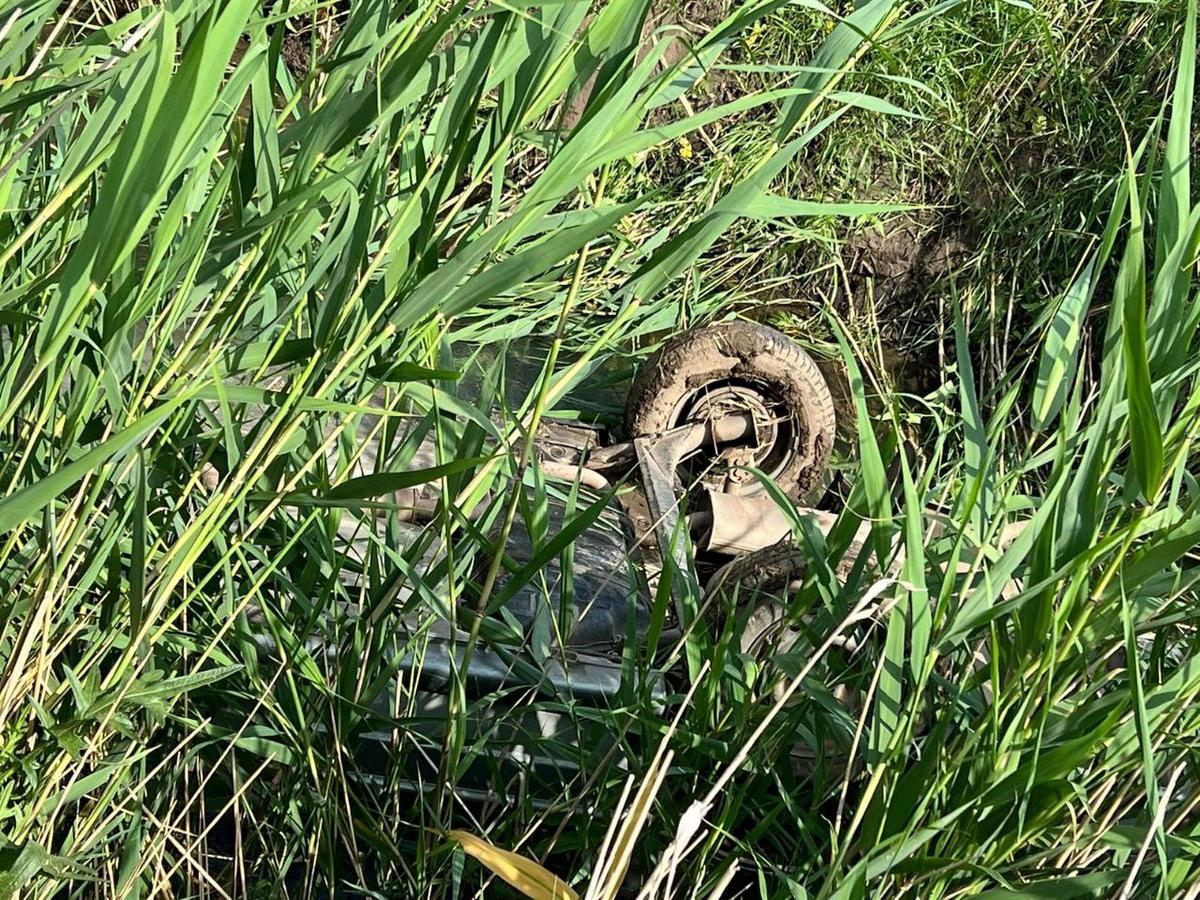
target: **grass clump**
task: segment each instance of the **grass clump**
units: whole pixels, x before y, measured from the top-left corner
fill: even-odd
[[[37,1],[0,12],[0,835],[0,886],[23,895],[471,896],[486,884],[487,845],[534,856],[562,878],[544,890],[691,896],[1195,896],[1195,536],[1196,343],[1195,3],[1068,5],[870,2],[836,10],[769,2],[665,11],[642,0],[552,4],[433,3],[92,5]],[[497,535],[522,527],[545,558],[570,562],[572,538],[598,521],[601,507],[542,474],[520,440],[543,415],[616,418],[621,379],[664,332],[736,311],[800,332],[846,371],[847,453],[825,504],[841,514],[830,535],[802,534],[812,573],[788,608],[810,628],[803,651],[764,662],[739,651],[737,610],[699,621],[673,655],[629,648],[618,695],[600,707],[549,689],[539,675],[552,652],[494,611],[498,595],[551,576],[513,564]],[[430,637],[448,619],[472,633],[466,649],[505,648],[526,680],[480,697],[452,667],[437,706],[416,677]],[[955,226],[954,246],[935,267],[892,274],[866,233],[911,228],[909,244]],[[430,526],[406,528],[396,493],[427,482],[441,498]],[[688,668],[687,696],[652,696],[647,671]],[[926,379],[905,379],[891,363],[898,342]],[[505,362],[509,344],[537,354],[532,374]],[[856,561],[844,559],[864,518],[872,534]],[[504,856],[518,887],[541,876]],[[1031,142],[1042,156],[1027,172],[1014,162]]]

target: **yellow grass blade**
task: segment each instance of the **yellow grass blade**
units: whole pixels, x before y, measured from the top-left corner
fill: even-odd
[[[597,873],[597,878],[601,879],[598,894],[599,900],[614,900],[624,881],[636,842],[649,816],[653,804],[673,758],[673,753],[668,751],[656,757],[645,777],[627,817],[619,831],[610,857],[604,861],[603,870]]]
[[[453,830],[448,833],[448,837],[460,844],[466,853],[476,859],[497,876],[532,900],[579,900],[579,896],[570,886],[538,863],[519,854],[502,849],[479,837],[461,830]]]

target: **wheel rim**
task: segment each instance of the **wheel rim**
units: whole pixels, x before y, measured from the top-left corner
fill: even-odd
[[[761,489],[761,484],[747,468],[756,468],[773,478],[785,471],[798,454],[797,440],[804,432],[801,420],[766,384],[743,380],[728,380],[707,384],[682,396],[672,414],[672,426],[716,420],[732,414],[749,414],[754,424],[755,439],[752,446],[744,442],[719,444],[715,449],[710,446],[701,448],[680,462],[689,483],[696,480],[712,488],[728,493],[750,493]]]

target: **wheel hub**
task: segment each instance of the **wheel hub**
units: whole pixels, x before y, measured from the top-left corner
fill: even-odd
[[[688,405],[680,418],[680,422],[697,422],[714,421],[733,414],[749,414],[753,421],[755,436],[753,445],[742,443],[730,446],[719,446],[716,460],[719,464],[713,474],[719,481],[739,485],[748,485],[756,479],[747,467],[762,468],[773,460],[780,435],[780,418],[760,392],[750,385],[726,384],[707,388]],[[714,479],[707,476],[703,479],[709,483]]]

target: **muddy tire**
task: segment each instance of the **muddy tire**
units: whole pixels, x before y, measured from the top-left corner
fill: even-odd
[[[803,580],[807,564],[803,550],[787,541],[738,557],[715,572],[708,584],[706,593],[714,610],[749,609],[749,613],[739,639],[740,649],[762,661],[768,660],[773,654],[791,652],[802,635],[794,623],[789,622],[786,606]],[[835,570],[840,578],[844,578],[851,563],[843,563]],[[855,639],[849,635],[839,646],[855,646]]]
[[[789,676],[775,667],[775,657],[780,654],[804,655],[815,650],[799,624],[790,621],[785,604],[790,601],[793,588],[803,579],[806,564],[803,552],[792,544],[784,543],[739,557],[716,572],[707,589],[717,609],[731,610],[735,605],[742,610],[750,609],[739,637],[739,650],[773,673],[768,676],[772,697],[777,701],[785,697]],[[796,772],[801,776],[809,773],[818,754],[836,772],[843,771],[849,760],[850,729],[838,740],[823,740],[817,748],[800,740],[790,748],[789,755]],[[839,684],[831,692],[831,699],[840,705],[852,722],[862,713],[862,695]],[[807,703],[803,696],[792,697],[793,704]],[[818,670],[815,677],[825,681],[825,672]]]
[[[708,585],[708,594],[730,597],[736,592],[750,592],[775,595],[803,577],[806,565],[803,551],[788,540],[738,557],[715,572]]]
[[[626,403],[626,424],[630,436],[657,434],[691,421],[701,421],[719,408],[725,410],[743,408],[754,415],[758,435],[750,457],[742,462],[765,471],[793,499],[807,495],[820,483],[829,459],[835,432],[834,404],[827,385],[815,362],[801,347],[774,329],[756,323],[734,320],[685,332],[670,340],[640,367]],[[718,484],[706,478],[710,486],[730,493],[749,494],[763,490],[758,479],[737,471],[737,478],[726,477]]]
[[[787,652],[796,640],[795,632],[785,626],[786,612],[778,601],[787,589],[804,577],[805,561],[800,549],[786,542],[736,558],[715,573],[706,590],[718,608],[728,609],[735,600],[741,608],[752,607],[739,640],[741,650],[760,658],[773,652]]]

